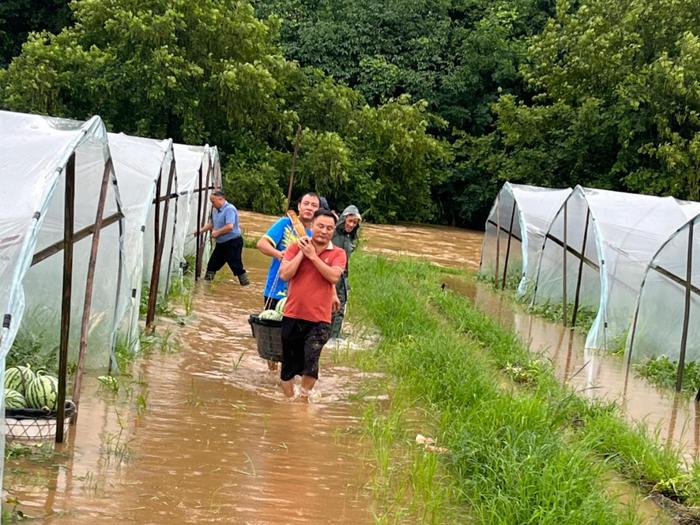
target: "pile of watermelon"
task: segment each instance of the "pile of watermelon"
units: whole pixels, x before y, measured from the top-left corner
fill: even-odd
[[[283,317],[284,310],[287,298],[285,297],[277,303],[276,309],[268,309],[264,310],[259,314],[258,318],[260,319],[277,321],[281,321]]]
[[[42,409],[52,412],[56,410],[58,393],[58,379],[42,371],[35,372],[28,365],[11,367],[6,370],[4,383],[5,391],[5,407],[10,409],[27,408]]]

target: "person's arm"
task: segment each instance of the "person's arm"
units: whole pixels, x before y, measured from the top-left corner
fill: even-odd
[[[300,250],[296,251],[297,247],[293,246],[288,249],[286,254],[285,254],[280,267],[279,275],[280,279],[287,281],[295,276],[304,257],[304,253]]]
[[[278,250],[276,247],[284,237],[285,220],[280,219],[268,229],[268,230],[257,242],[256,246],[259,251],[265,255],[282,261],[284,253],[282,250]]]
[[[282,261],[284,252],[277,249],[272,245],[270,240],[267,236],[263,236],[257,242],[256,246],[259,251],[265,255],[275,258]]]
[[[311,241],[307,239],[300,239],[299,244],[304,256],[308,258],[323,277],[332,284],[335,285],[340,278],[343,272],[343,268],[335,265],[338,261],[333,260],[333,265],[329,265],[322,261],[316,252],[316,250]]]

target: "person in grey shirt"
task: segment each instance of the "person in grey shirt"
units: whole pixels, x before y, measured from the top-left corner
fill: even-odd
[[[238,279],[242,286],[250,285],[250,281],[242,261],[243,238],[240,226],[239,215],[236,207],[227,201],[222,191],[214,190],[210,196],[210,200],[213,206],[211,220],[201,231],[211,231],[211,235],[216,241],[216,246],[208,262],[205,279],[212,280],[216,273],[220,269],[227,263],[233,273]]]

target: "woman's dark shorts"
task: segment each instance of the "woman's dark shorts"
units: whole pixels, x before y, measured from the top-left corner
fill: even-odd
[[[330,335],[330,324],[323,322],[312,322],[294,318],[284,317],[282,321],[281,330],[283,353],[281,372],[281,379],[288,382],[297,375],[308,376],[318,379],[319,361],[322,348],[328,340]]]

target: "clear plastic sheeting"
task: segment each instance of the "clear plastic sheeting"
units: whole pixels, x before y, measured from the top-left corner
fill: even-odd
[[[209,159],[209,148],[205,146],[194,146],[178,144],[174,144],[175,156],[178,168],[180,204],[177,217],[178,229],[176,237],[176,259],[180,267],[185,266],[185,255],[194,256],[196,251],[196,240],[195,235],[200,195],[204,192],[204,188]]]
[[[119,285],[124,274],[121,231],[123,227],[117,186],[113,171],[109,171],[106,187],[102,183],[110,158],[105,126],[97,116],[84,123],[24,114],[0,111],[0,251],[0,312],[4,320],[0,344],[0,381],[3,380],[5,359],[20,331],[40,327],[45,336],[40,343],[57,349],[60,334],[59,327],[62,300],[65,181],[69,159],[75,155],[74,229],[76,236],[73,255],[71,302],[70,349],[73,360],[77,354],[86,286],[86,276],[101,188],[107,189],[103,214],[104,226],[100,234],[88,328],[88,365],[107,367],[113,349],[115,328],[123,308],[125,287]]]
[[[534,186],[513,184],[506,182],[500,191],[493,205],[486,223],[480,270],[481,274],[493,277],[497,283],[501,284],[515,281],[518,286],[518,295],[525,295],[534,283],[539,258],[546,232],[565,199],[571,194],[571,189],[551,189]]]
[[[156,236],[160,237],[164,218],[165,198],[170,199],[165,236],[165,244],[159,272],[158,290],[162,293],[167,286],[169,273],[172,266],[172,249],[176,227],[177,199],[169,197],[177,192],[177,177],[173,171],[171,194],[166,191],[174,155],[171,140],[157,140],[110,133],[108,137],[121,195],[123,212],[126,219],[125,239],[124,243],[129,281],[129,306],[124,334],[132,351],[138,350],[138,323],[144,283],[149,286],[152,273],[157,241]],[[159,215],[160,223],[157,233],[155,228],[156,194],[161,197]]]
[[[683,203],[669,197],[664,198],[584,188],[577,186],[559,210],[547,234],[540,259],[533,303],[541,305],[554,304],[566,309],[568,322],[572,322],[575,311],[579,322],[583,315],[595,316],[585,345],[590,348],[610,348],[624,342],[631,324],[636,300],[647,266],[659,248],[673,232],[687,221],[688,210]]]
[[[635,361],[662,356],[666,356],[673,361],[678,361],[684,348],[684,362],[700,361],[700,285],[700,214],[692,218],[680,228],[662,245],[647,267],[636,305],[636,315],[627,340],[627,362]]]

